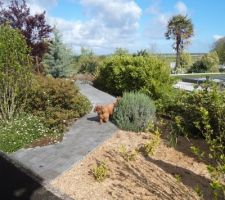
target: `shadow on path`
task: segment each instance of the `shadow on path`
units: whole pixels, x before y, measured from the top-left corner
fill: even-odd
[[[87,121],[98,122],[99,125],[100,123],[99,118],[97,114],[95,115],[97,116],[89,117],[86,119],[89,120]],[[110,115],[109,122],[113,123],[112,118]]]
[[[95,117],[88,117],[87,120],[90,121],[99,122],[99,120],[98,116],[93,116]]]
[[[62,199],[56,196],[45,188],[41,185],[42,184],[37,183],[42,181],[40,178],[36,177],[37,181],[36,181],[25,173],[25,172],[14,165],[11,160],[8,159],[4,154],[0,152],[0,199],[9,200],[58,200]]]

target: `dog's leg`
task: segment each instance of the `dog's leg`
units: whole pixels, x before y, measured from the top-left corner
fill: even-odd
[[[113,116],[111,114],[110,116],[109,114],[109,118],[111,121]]]
[[[105,117],[104,120],[105,123],[109,121],[109,117]]]

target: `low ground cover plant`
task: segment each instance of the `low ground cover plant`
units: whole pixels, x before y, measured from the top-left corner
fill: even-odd
[[[23,113],[10,121],[1,121],[0,124],[0,134],[1,138],[0,143],[0,150],[9,153],[13,152],[21,148],[26,147],[26,145],[30,144],[40,137],[52,136],[56,136],[58,133],[51,130],[45,126],[41,119],[32,115],[24,113]]]
[[[115,111],[113,115],[113,120],[121,129],[133,131],[137,132],[141,131],[145,131],[149,124],[154,122],[155,116],[155,107],[154,103],[147,95],[137,92],[131,92],[129,93],[124,93],[122,98],[118,101]]]

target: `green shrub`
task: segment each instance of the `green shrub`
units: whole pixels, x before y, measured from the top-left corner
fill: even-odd
[[[203,194],[202,190],[199,185],[196,185],[194,188],[194,190],[200,198],[203,198]]]
[[[26,99],[27,95],[27,91],[29,90],[31,70],[29,51],[28,47],[24,38],[18,31],[12,28],[8,25],[1,25],[0,28],[0,119],[7,120],[11,120],[19,112],[23,109]]]
[[[199,148],[192,145],[190,148],[193,154],[198,157],[199,160],[202,160],[204,158],[205,154],[205,152],[201,151]]]
[[[0,124],[0,150],[1,150],[8,153],[13,152],[21,148],[26,147],[26,145],[30,144],[37,139],[41,137],[45,137],[49,135],[56,135],[57,133],[53,131],[46,127],[38,117],[33,116],[29,114],[28,114],[23,113],[18,116],[10,121],[1,121]]]
[[[78,73],[81,73],[94,74],[100,62],[100,59],[96,56],[92,55],[90,56],[81,56],[79,60],[80,69],[79,69]]]
[[[136,93],[132,92],[130,93],[124,93],[123,97],[118,103],[114,113],[113,118],[114,121],[121,129],[134,131],[138,132],[139,131],[145,131],[149,124],[153,122],[155,115],[155,107],[154,103],[147,95],[137,92]]]
[[[188,93],[183,93],[177,100],[177,104],[171,112],[171,115],[174,121],[173,127],[177,134],[183,134],[187,136],[202,137],[204,138],[209,147],[209,153],[207,154],[196,147],[192,147],[192,151],[202,159],[203,157],[212,158],[216,163],[212,166],[208,166],[212,181],[211,186],[214,192],[215,198],[219,195],[225,196],[225,187],[224,183],[225,167],[225,99],[225,92],[218,89],[216,86],[212,87],[206,84],[201,91],[195,91]]]
[[[115,55],[105,59],[102,65],[98,69],[96,73],[96,79],[93,84],[98,88],[102,90],[106,91],[116,96],[122,96],[123,92],[136,91],[140,91],[146,94],[155,100],[165,96],[166,93],[171,90],[172,86],[172,81],[170,77],[170,69],[163,61],[156,57],[150,56],[149,57],[125,55]]]
[[[225,37],[223,37],[219,39],[214,42],[213,46],[212,51],[216,51],[218,55],[220,62],[220,64],[225,64]]]
[[[92,173],[95,179],[99,182],[103,181],[105,178],[106,180],[106,178],[108,174],[108,170],[107,166],[105,162],[101,162],[99,163],[98,163],[96,167],[92,169]]]
[[[127,149],[128,148],[124,145],[121,145],[119,151],[124,160],[128,162],[131,161],[135,160],[137,155],[138,155],[138,151],[136,150],[131,151]]]
[[[188,71],[189,73],[193,73],[193,72],[197,73],[212,72],[218,72],[219,70],[219,58],[216,52],[211,52],[211,53],[204,55],[201,59],[196,61],[191,67]]]
[[[178,69],[178,72],[181,73],[186,73],[188,71],[188,67],[189,69],[192,65],[193,64],[191,55],[189,53],[183,52],[182,54],[181,52],[180,59],[180,67],[182,67]]]
[[[174,176],[178,183],[181,183],[182,179],[182,176],[179,174],[174,174]]]
[[[161,115],[167,115],[171,113],[172,111],[177,109],[177,101],[178,101],[180,96],[182,96],[185,91],[176,89],[173,89],[165,94],[164,97],[157,100],[155,102],[157,109],[157,114]]]
[[[146,156],[152,156],[154,155],[156,150],[159,146],[161,141],[160,137],[161,135],[158,129],[155,132],[155,133],[150,141],[146,143],[142,146],[141,145],[140,151]]]
[[[46,77],[36,76],[31,87],[31,91],[28,95],[29,99],[27,106],[27,111],[35,115],[40,117],[45,118],[45,122],[49,128],[56,128],[63,131],[68,124],[74,119],[79,118],[87,113],[91,109],[90,103],[87,99],[79,93],[78,88],[76,88],[73,82],[68,80],[60,79],[55,79],[50,77]]]
[[[183,127],[185,132],[190,136],[200,137],[204,137],[205,125],[203,124],[204,116],[205,112],[207,112],[207,116],[209,119],[209,124],[210,128],[212,128],[214,137],[221,135],[225,142],[225,103],[224,99],[225,93],[221,91],[216,87],[211,87],[205,86],[204,90],[189,92],[182,92],[180,96],[177,96],[176,105],[170,108],[170,114],[175,118],[179,117],[181,119],[177,123]]]

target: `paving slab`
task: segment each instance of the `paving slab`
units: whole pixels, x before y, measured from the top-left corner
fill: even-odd
[[[91,151],[94,149],[107,139],[114,133],[119,129],[111,122],[100,125],[97,118],[96,113],[92,112],[83,117],[79,119],[71,126],[69,131],[65,134],[63,139],[61,143],[46,146],[42,147],[38,147],[26,149],[22,149],[14,153],[10,154],[10,157],[22,163],[23,165],[37,174],[44,180],[47,182],[55,178],[65,171],[71,168],[75,163],[79,161]],[[97,104],[104,104],[113,102],[116,99],[112,96],[99,90],[88,84],[85,84],[81,82],[76,82],[76,85],[80,88],[80,92],[88,98],[91,102],[94,107]]]
[[[108,94],[93,87],[92,85],[83,83],[82,81],[77,81],[76,84],[80,89],[80,92],[88,98],[92,104],[94,106],[98,104],[105,104],[113,102],[117,99],[116,98]]]

